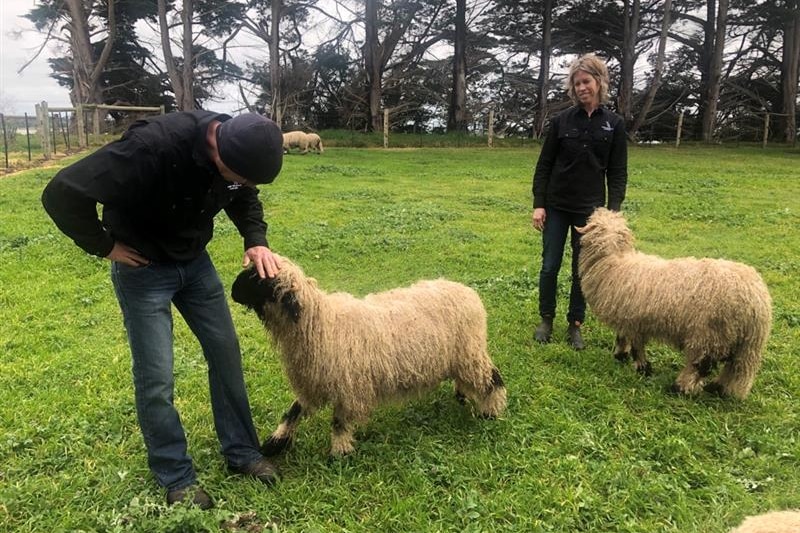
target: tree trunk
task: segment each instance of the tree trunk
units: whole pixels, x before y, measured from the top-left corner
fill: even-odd
[[[283,2],[280,0],[272,0],[271,7],[271,32],[269,44],[270,54],[270,75],[271,97],[271,110],[273,119],[279,127],[282,125],[282,103],[279,41],[280,43],[280,22]]]
[[[713,45],[713,53],[708,74],[708,90],[705,96],[705,110],[702,119],[702,140],[708,143],[713,140],[721,83],[721,74],[723,54],[725,43],[728,5],[728,0],[719,0],[718,11],[716,18],[716,30]]]
[[[108,0],[108,24],[106,42],[99,58],[95,62],[89,31],[88,18],[90,14],[85,11],[83,3],[79,0],[65,0],[70,16],[69,27],[73,69],[73,86],[70,96],[73,105],[88,103],[99,104],[103,102],[102,96],[103,92],[100,82],[100,77],[106,66],[111,53],[116,33],[115,10],[114,0]]]
[[[635,48],[639,29],[640,9],[640,0],[633,0],[632,7],[629,0],[624,0],[623,43],[621,69],[621,79],[618,97],[618,112],[624,117],[626,125],[630,125],[632,121],[632,101],[635,53]]]
[[[635,137],[638,131],[644,123],[651,108],[660,85],[662,74],[669,28],[671,25],[671,8],[672,0],[665,0],[664,5],[664,14],[662,24],[661,34],[659,40],[654,72],[652,80],[641,109],[628,133],[630,137]]]
[[[466,59],[465,55],[466,47],[466,0],[456,0],[456,11],[453,68],[453,86],[450,107],[448,115],[448,131],[466,133]]]
[[[781,111],[784,116],[780,122],[783,126],[781,135],[786,143],[795,143],[797,135],[796,112],[796,104],[798,88],[798,71],[800,67],[800,0],[787,0],[786,4],[788,17],[785,24],[781,73],[781,84],[782,102]]]
[[[365,13],[365,38],[364,51],[365,63],[368,86],[369,126],[372,131],[382,131],[382,116],[381,111],[382,89],[381,77],[382,73],[382,52],[379,45],[377,29],[377,15],[381,0],[366,0]]]
[[[543,7],[543,24],[538,87],[539,97],[539,103],[534,126],[534,137],[538,138],[542,136],[548,113],[548,99],[551,55],[552,19],[552,0],[544,0]]]
[[[157,0],[161,45],[167,72],[175,97],[176,104],[180,110],[184,100],[183,79],[178,70],[172,52],[169,34],[169,26],[167,20],[167,13],[166,0]]]
[[[193,66],[194,62],[193,45],[193,30],[192,26],[193,10],[193,0],[183,0],[182,26],[183,34],[182,45],[183,51],[182,80],[183,96],[180,108],[184,111],[190,111],[195,108],[195,104],[193,94]]]

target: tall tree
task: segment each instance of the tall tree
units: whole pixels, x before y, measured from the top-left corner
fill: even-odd
[[[192,49],[193,37],[192,28],[193,0],[183,0],[183,8],[181,12],[181,22],[180,26],[183,57],[181,69],[178,68],[178,64],[173,55],[170,34],[170,25],[167,18],[167,0],[158,0],[158,13],[162,51],[168,76],[174,93],[178,109],[184,111],[189,111],[195,108],[193,92],[193,53]]]
[[[796,116],[797,110],[798,80],[798,71],[800,67],[800,0],[786,0],[786,15],[784,25],[782,58],[781,67],[781,82],[782,104],[781,108],[782,120],[780,121],[783,125],[782,138],[787,142],[792,143],[796,142],[797,130]]]
[[[632,109],[633,104],[634,66],[636,59],[636,47],[638,40],[638,36],[640,20],[640,0],[623,0],[623,30],[622,51],[620,65],[620,86],[618,96],[618,112],[624,117],[626,125],[630,126],[633,114]]]
[[[552,22],[553,0],[544,0],[542,7],[542,38],[540,50],[540,61],[538,81],[538,103],[534,127],[534,136],[538,138],[543,135],[546,122],[548,115],[548,99],[551,55],[552,37]]]
[[[69,58],[72,74],[70,98],[73,105],[85,103],[103,103],[103,90],[102,75],[110,58],[116,33],[115,0],[107,0],[105,17],[99,12],[86,9],[85,3],[80,0],[66,0],[64,3],[49,1],[32,10],[27,16],[40,30],[46,27],[51,28],[45,41],[46,43],[52,36],[52,30],[60,20],[66,21],[70,54]],[[91,40],[93,31],[92,20],[101,20],[105,18],[105,41],[102,45],[102,49],[98,56]]]
[[[456,0],[455,30],[454,43],[453,72],[453,85],[448,115],[448,131],[465,133],[467,128],[466,119],[466,95],[467,91],[466,82],[466,0]]]
[[[726,42],[726,31],[728,11],[728,0],[719,0],[718,9],[716,16],[716,29],[714,33],[711,60],[708,72],[708,86],[705,98],[706,103],[702,120],[702,138],[704,142],[712,142],[717,119],[718,103],[722,78],[723,54]],[[708,8],[709,18],[713,17],[715,0],[708,0]]]
[[[632,125],[628,131],[629,136],[635,137],[638,131],[644,123],[651,109],[660,85],[663,72],[669,29],[672,22],[671,18],[672,0],[664,0],[662,24],[661,33],[659,38],[653,74],[641,108],[637,114],[636,118]]]

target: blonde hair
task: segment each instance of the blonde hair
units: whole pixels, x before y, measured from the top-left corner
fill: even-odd
[[[608,69],[605,61],[592,52],[581,56],[572,62],[569,69],[569,74],[565,82],[565,88],[570,98],[577,105],[579,101],[575,91],[573,78],[577,72],[582,71],[590,75],[598,82],[599,88],[599,99],[601,104],[607,103],[609,99],[609,78]]]

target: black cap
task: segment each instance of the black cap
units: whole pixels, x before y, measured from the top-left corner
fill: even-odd
[[[283,144],[282,132],[274,121],[255,113],[246,113],[222,122],[216,132],[218,153],[223,163],[235,173],[251,182],[259,184],[271,183],[278,174],[282,166]]]

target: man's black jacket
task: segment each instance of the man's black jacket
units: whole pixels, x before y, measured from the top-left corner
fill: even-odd
[[[200,255],[212,236],[214,216],[223,208],[243,237],[245,249],[258,245],[267,246],[265,221],[257,190],[226,181],[219,174],[207,151],[206,132],[211,120],[226,121],[230,116],[204,111],[194,111],[169,114],[137,121],[117,140],[58,172],[42,194],[43,205],[60,229],[88,253],[103,257],[108,256],[116,240],[129,245],[153,262],[192,260]],[[102,224],[97,215],[97,203],[103,205]]]

